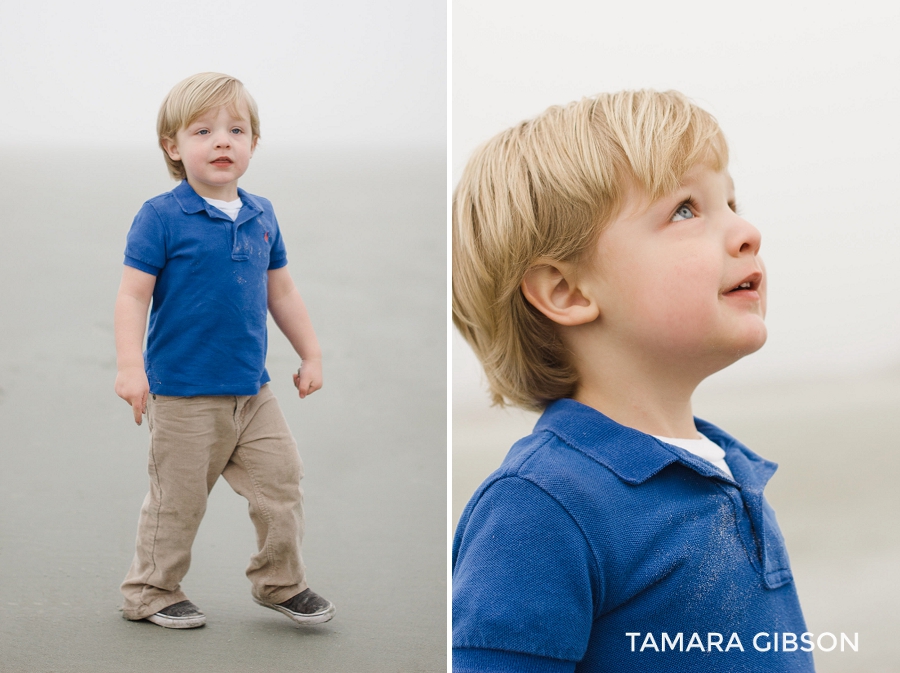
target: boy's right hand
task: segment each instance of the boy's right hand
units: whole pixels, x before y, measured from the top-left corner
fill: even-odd
[[[149,383],[143,367],[129,367],[118,370],[115,385],[115,393],[132,406],[135,423],[140,426],[142,422],[142,416],[146,411],[146,404],[149,393]]]

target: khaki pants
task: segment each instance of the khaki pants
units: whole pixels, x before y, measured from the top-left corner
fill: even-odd
[[[205,511],[208,494],[221,474],[234,490],[248,500],[251,520],[256,528],[258,552],[252,556],[246,572],[252,584],[252,595],[265,602],[281,603],[307,588],[300,548],[303,531],[302,494],[299,483],[304,471],[296,446],[277,401],[267,385],[256,396],[149,397],[147,413],[150,436],[149,465],[150,489],[141,508],[134,561],[121,588],[125,598],[123,609],[126,619],[139,620],[186,598],[179,586],[189,567],[192,544]]]

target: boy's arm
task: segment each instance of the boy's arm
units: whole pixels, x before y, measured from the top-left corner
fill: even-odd
[[[135,421],[139,426],[142,421],[142,414],[146,412],[146,403],[149,392],[149,385],[145,370],[142,348],[147,319],[147,315],[156,280],[155,276],[125,265],[115,305],[115,336],[118,371],[115,384],[115,393],[132,406]]]
[[[534,483],[516,476],[505,476],[494,481],[474,497],[461,518],[454,540],[452,563],[453,673],[504,673],[508,671],[528,671],[532,673],[572,673],[588,651],[596,607],[602,605],[602,591],[594,555],[580,527],[560,503]]]
[[[322,373],[322,354],[314,330],[303,300],[286,267],[268,271],[268,308],[276,324],[288,339],[294,349],[301,358],[301,367],[298,374],[294,374],[294,383],[297,388],[301,399],[321,388],[323,384]]]

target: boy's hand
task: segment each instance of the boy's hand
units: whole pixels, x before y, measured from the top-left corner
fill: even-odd
[[[302,361],[301,366],[293,376],[294,385],[298,388],[300,398],[302,399],[320,389],[323,385],[321,360],[317,359],[307,359]]]
[[[143,367],[129,367],[118,370],[115,385],[115,391],[117,395],[130,404],[133,410],[134,418],[137,425],[142,425],[142,416],[146,411],[146,404],[149,391],[149,383]]]

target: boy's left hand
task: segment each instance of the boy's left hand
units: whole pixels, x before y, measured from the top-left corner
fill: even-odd
[[[321,360],[313,359],[302,360],[301,366],[293,376],[294,385],[298,388],[300,398],[302,399],[320,389],[323,384]]]

